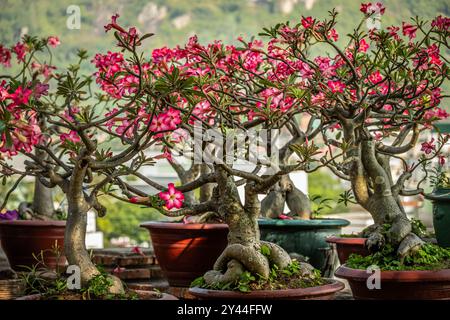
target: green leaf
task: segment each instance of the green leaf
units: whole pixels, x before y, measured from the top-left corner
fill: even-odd
[[[1,120],[0,121],[0,133],[3,133],[4,132],[6,128],[6,124]]]

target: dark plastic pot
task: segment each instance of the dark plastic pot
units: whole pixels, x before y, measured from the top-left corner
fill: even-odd
[[[355,299],[388,300],[445,300],[450,299],[450,269],[439,270],[435,271],[381,271],[380,289],[369,289],[367,285],[367,278],[373,274],[363,270],[351,269],[344,265],[338,268],[335,274],[337,277],[345,279],[349,282],[353,295]]]
[[[211,270],[216,260],[226,247],[227,243],[228,226],[225,224],[189,224],[165,222],[147,222],[140,225],[149,230],[155,255],[162,270],[168,280],[170,286],[181,287],[189,287],[192,281],[198,277],[203,275],[206,271]]]
[[[323,219],[301,220],[292,220],[262,219],[258,221],[261,234],[261,239],[267,241],[275,243],[279,245],[289,253],[295,253],[309,257],[309,263],[318,269],[323,270],[326,266],[326,251],[330,246],[325,240],[328,236],[340,234],[342,228],[350,224],[349,221],[342,219]]]
[[[435,231],[436,237],[437,242],[439,246],[444,247],[450,247],[450,188],[437,188],[430,194],[425,195],[426,198],[432,201],[433,207],[433,223]]]
[[[0,239],[1,245],[8,259],[11,268],[17,271],[24,271],[29,270],[25,267],[31,267],[37,264],[37,260],[33,256],[33,254],[37,256],[42,252],[44,261],[47,267],[55,269],[58,265],[62,267],[66,264],[66,259],[63,254],[64,250],[64,245],[65,221],[46,221],[24,220],[15,220],[13,221],[0,221]],[[56,243],[60,249],[61,255],[58,262],[57,257],[51,252]]]
[[[342,282],[328,278],[329,283],[321,286],[306,288],[279,290],[257,290],[246,293],[236,291],[218,290],[205,289],[196,287],[189,289],[189,293],[198,298],[204,300],[214,300],[247,299],[270,300],[329,300],[334,298],[336,292],[342,290],[345,286]]]
[[[370,254],[368,250],[365,245],[366,238],[356,238],[331,236],[326,239],[327,242],[335,244],[338,255],[339,261],[341,264],[345,264],[350,255],[353,253],[363,256],[366,256]]]

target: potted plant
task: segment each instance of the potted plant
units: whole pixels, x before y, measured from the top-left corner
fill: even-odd
[[[309,17],[304,17],[301,24],[293,27],[282,25],[265,32],[275,40],[287,42],[290,49],[287,59],[292,63],[298,63],[306,70],[312,70],[306,75],[310,96],[309,112],[321,118],[323,148],[331,151],[320,159],[337,176],[350,182],[352,190],[344,194],[342,201],[355,201],[371,214],[375,223],[364,231],[365,245],[372,254],[366,257],[355,256],[337,270],[336,275],[349,280],[354,296],[360,298],[441,298],[450,296],[448,288],[447,251],[432,244],[426,244],[414,230],[411,222],[407,217],[400,200],[401,196],[423,194],[422,185],[426,179],[426,172],[432,159],[439,156],[442,148],[448,140],[448,136],[439,134],[432,139],[421,144],[423,154],[409,162],[405,161],[405,153],[414,150],[419,144],[419,137],[432,128],[434,122],[449,116],[439,105],[441,98],[441,85],[449,76],[446,56],[449,19],[440,15],[428,24],[416,17],[411,23],[404,22],[401,26],[375,27],[371,23],[367,29],[366,19],[379,19],[386,9],[381,3],[360,5],[364,16],[361,23],[349,37],[348,44],[342,47],[336,43],[338,35],[335,29],[337,13],[333,9],[328,20],[322,21]],[[354,268],[365,268],[367,262],[375,262],[381,269],[381,290],[371,290],[365,285],[371,273]],[[329,52],[328,56],[308,56],[303,52],[310,52],[316,47]],[[422,177],[410,181],[411,176],[421,170],[425,171]],[[343,156],[330,162],[332,155],[342,151]],[[426,289],[427,284],[439,291],[436,295]],[[308,149],[305,144],[301,153],[306,158]],[[423,269],[444,269],[437,271],[423,271]]]
[[[210,172],[202,174],[193,181],[177,186],[171,184],[166,188],[155,187],[162,190],[159,194],[148,195],[122,184],[122,193],[134,203],[155,208],[168,217],[201,215],[208,212],[214,212],[229,226],[228,244],[209,271],[193,283],[202,287],[193,288],[190,292],[195,295],[203,296],[205,292],[212,297],[244,297],[295,298],[332,297],[334,293],[343,288],[343,284],[335,280],[323,279],[310,265],[293,261],[284,249],[273,243],[260,240],[258,221],[260,214],[260,201],[257,195],[266,193],[286,175],[296,170],[308,170],[304,163],[284,164],[274,159],[276,149],[272,143],[254,145],[258,142],[266,142],[271,129],[279,129],[295,115],[303,113],[303,95],[298,86],[286,77],[280,78],[278,89],[273,85],[268,90],[277,68],[272,59],[265,56],[262,43],[258,41],[245,42],[242,38],[243,49],[227,46],[218,41],[204,46],[199,44],[196,37],[192,37],[185,46],[173,49],[163,48],[153,53],[154,61],[159,69],[154,81],[156,87],[166,99],[166,109],[157,110],[153,130],[163,129],[164,133],[154,138],[165,149],[176,150],[176,143],[172,143],[175,125],[179,125],[193,138],[194,160],[208,166]],[[210,198],[196,203],[186,203],[184,193],[200,188],[206,184],[215,184]],[[250,157],[239,160],[245,161],[252,157],[256,162],[247,161],[246,165],[253,166],[249,171],[233,165],[233,161],[240,153]],[[245,189],[245,196],[241,200],[237,188],[242,185]],[[254,289],[255,293],[245,294],[241,292]],[[237,147],[228,145],[238,140]],[[171,153],[166,152],[165,157],[174,157]],[[155,185],[153,181],[147,180],[148,184]],[[175,87],[176,92],[170,92]]]
[[[53,268],[57,265],[64,265],[66,260],[63,254],[58,261],[50,252],[55,245],[63,249],[64,244],[64,233],[65,225],[64,216],[60,210],[55,210],[53,199],[52,189],[46,186],[44,181],[34,178],[33,203],[21,202],[16,209],[9,210],[4,209],[11,194],[27,175],[12,168],[10,164],[2,165],[1,177],[5,178],[11,175],[19,175],[9,192],[6,192],[0,210],[0,240],[12,269],[17,270],[23,270],[32,266],[36,261],[36,256],[42,254],[48,266]],[[0,159],[5,160],[19,154],[19,148],[30,150],[32,143],[37,143],[33,157],[39,158],[46,162],[48,156],[43,149],[47,147],[39,142],[40,132],[46,128],[46,114],[39,114],[20,115],[12,109],[22,102],[38,103],[41,98],[48,91],[48,84],[52,77],[52,66],[46,64],[40,65],[37,59],[28,53],[33,45],[38,50],[48,49],[58,43],[57,37],[51,37],[37,41],[25,36],[23,40],[11,48],[3,48],[5,57],[14,52],[17,58],[19,73],[14,76],[2,76],[3,80],[8,78],[9,84],[2,80],[2,94],[1,98],[2,108],[1,135],[2,135],[1,154]],[[6,120],[10,121],[8,126],[17,128],[10,131],[6,130]],[[10,66],[9,60],[5,60],[4,67]],[[25,89],[22,84],[30,81]],[[10,87],[11,92],[6,91],[6,86]],[[10,147],[12,143],[20,148]],[[9,119],[14,115],[15,119]]]
[[[450,215],[448,214],[450,211],[450,179],[443,167],[445,163],[443,156],[439,162],[439,166],[433,170],[434,176],[433,174],[432,184],[434,188],[433,192],[425,195],[426,198],[432,201],[433,207],[433,224],[438,244],[443,247],[450,247],[450,235],[448,231],[450,227]]]
[[[276,243],[289,252],[297,254],[304,258],[316,268],[322,271],[333,269],[334,260],[330,251],[330,246],[325,240],[328,236],[342,233],[340,229],[351,223],[343,219],[328,219],[316,218],[324,208],[329,207],[328,203],[332,199],[325,199],[318,195],[313,196],[313,201],[318,204],[314,212],[311,208],[311,201],[304,193],[295,186],[289,175],[285,175],[272,188],[261,202],[261,218],[259,222],[261,233],[261,239]],[[284,126],[290,134],[290,138],[280,150],[280,161],[285,164],[292,162],[292,156],[295,155],[294,149],[296,145],[300,145],[315,138],[320,132],[321,126],[317,123],[319,119],[315,117],[309,117],[304,131],[295,117]],[[289,208],[290,213],[284,213],[285,205]]]
[[[165,134],[167,129],[157,127],[157,114],[167,109],[171,92],[165,87],[159,87],[164,69],[137,53],[139,45],[153,34],[138,35],[134,27],[126,30],[115,22],[118,16],[114,16],[110,24],[105,26],[106,30],[114,29],[119,51],[95,55],[93,62],[98,70],[95,77],[104,93],[94,93],[92,76],[79,75],[80,64],[88,58],[87,52],[81,49],[77,54],[79,60],[61,73],[56,73],[50,89],[39,80],[40,72],[33,72],[18,81],[13,76],[3,75],[0,90],[1,94],[0,117],[2,139],[0,146],[3,155],[0,161],[2,176],[16,181],[8,195],[12,193],[17,184],[26,176],[36,177],[46,187],[60,189],[67,197],[68,211],[64,239],[64,251],[69,265],[79,268],[81,292],[100,281],[106,295],[120,298],[125,292],[122,282],[116,276],[103,274],[92,261],[85,244],[87,212],[94,209],[102,217],[107,211],[100,201],[101,196],[111,196],[128,202],[130,192],[143,196],[142,192],[127,183],[126,177],[138,176],[140,168],[153,164],[157,158],[143,152],[161,141],[155,137]],[[24,65],[20,76],[31,68],[51,69],[48,65],[31,64],[33,56],[44,55],[47,40],[27,36],[14,49],[18,58]],[[18,162],[11,164],[6,157],[14,157],[18,154],[26,158],[24,171],[17,168]],[[7,65],[11,57],[2,45],[2,60]],[[37,121],[44,116],[49,126],[38,126]],[[34,149],[42,150],[46,156],[36,156]],[[156,184],[158,189],[163,190],[167,188]],[[123,190],[119,194],[116,189]],[[160,79],[158,83],[153,80]]]
[[[208,212],[199,216],[186,216],[180,221],[154,221],[142,223],[141,227],[146,228],[150,234],[155,255],[171,287],[189,287],[192,281],[206,272],[219,256],[226,246],[227,242],[228,226],[221,221],[214,212]],[[168,161],[177,173],[183,185],[194,182],[202,174],[209,174],[204,165],[192,163],[187,171],[174,157],[170,156]],[[183,194],[183,199],[186,204],[193,205],[201,201],[208,201],[211,197],[210,184],[201,187],[198,198],[192,190]],[[174,186],[170,185],[170,192]]]

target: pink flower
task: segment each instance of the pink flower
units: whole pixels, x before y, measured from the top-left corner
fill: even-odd
[[[311,27],[314,23],[314,19],[310,16],[308,16],[310,17],[302,18],[301,22],[304,28],[307,29]]]
[[[379,13],[382,15],[384,14],[385,10],[385,8],[383,4],[379,2],[375,3],[377,4],[368,3],[364,4],[361,4],[360,11],[368,15],[375,13]]]
[[[383,79],[383,78],[378,70],[368,76],[368,80],[373,84],[380,83]]]
[[[121,27],[117,24],[117,19],[121,16],[117,13],[111,17],[111,22],[108,24],[104,26],[105,30],[105,32],[107,32],[112,29],[115,29],[121,32],[125,33],[126,31]]]
[[[5,67],[10,67],[11,65],[10,60],[11,62],[11,51],[7,48],[0,44],[0,64],[1,64]]]
[[[436,147],[433,143],[435,139],[433,138],[428,142],[423,142],[422,144],[421,151],[422,151],[426,154],[430,154],[435,148]]]
[[[5,154],[9,157],[17,155],[19,151],[23,150],[26,152],[32,152],[34,145],[38,144],[41,140],[42,135],[41,130],[37,123],[36,113],[33,111],[29,111],[26,120],[23,113],[16,114],[9,122],[11,128],[10,135],[12,142],[9,146],[6,142],[7,140],[4,132],[0,137],[0,154]]]
[[[438,158],[438,162],[440,166],[444,166],[446,162],[446,157],[442,155],[439,155]]]
[[[155,133],[162,132],[170,130],[168,119],[165,114],[163,114],[156,116],[156,115],[153,117],[152,122],[149,128],[151,131]]]
[[[134,253],[138,254],[142,256],[146,256],[145,255],[139,246],[135,246],[131,248],[131,252]]]
[[[450,18],[446,17],[442,17],[441,15],[437,17],[432,21],[432,27],[436,27],[439,29],[443,31],[447,31],[449,29],[450,25]]]
[[[19,62],[23,62],[25,61],[26,51],[26,46],[22,43],[18,42],[13,48],[13,50],[15,53]]]
[[[338,93],[342,93],[346,87],[346,85],[340,81],[333,81],[329,80],[327,84],[329,88],[330,88],[333,93],[340,92]]]
[[[387,29],[389,32],[389,33],[394,39],[399,40],[398,32],[400,29],[399,27],[395,26],[389,26],[391,27],[387,27]]]
[[[165,207],[170,211],[173,207],[174,208],[178,209],[182,207],[184,199],[184,196],[182,192],[178,191],[175,187],[173,183],[169,183],[168,186],[168,191],[164,192],[160,192],[159,195],[160,199],[164,200],[165,202]]]
[[[33,90],[33,96],[37,99],[38,99],[43,95],[48,95],[49,84],[45,84],[38,82],[40,83],[37,83]]]
[[[114,274],[119,274],[126,270],[125,268],[121,267],[116,267],[113,271]]]
[[[335,29],[331,29],[328,33],[328,38],[333,39],[335,41],[337,41],[339,37],[339,36],[337,32]]]
[[[171,131],[172,130],[176,129],[179,124],[181,124],[182,121],[180,116],[181,112],[180,110],[169,108],[169,109],[164,115],[168,124],[168,125]]]
[[[27,88],[22,88],[22,86],[19,86],[14,93],[10,94],[9,96],[13,101],[14,105],[16,106],[24,104],[28,104],[30,95],[33,93],[32,90],[31,90]]]
[[[403,35],[407,36],[411,39],[415,38],[416,36],[416,32],[418,28],[417,26],[414,26],[410,24],[403,22],[402,23],[402,31]]]
[[[361,39],[359,42],[359,46],[358,51],[361,52],[367,52],[367,50],[368,50],[370,46],[369,45],[365,40],[366,39]]]
[[[60,46],[60,41],[58,37],[54,36],[50,36],[47,40],[47,44],[54,48],[58,46],[59,44]]]
[[[81,139],[78,135],[77,132],[72,130],[68,134],[64,133],[60,135],[60,139],[63,144],[65,141],[69,141],[75,143],[77,143],[81,141]]]
[[[439,47],[435,44],[429,46],[426,51],[430,59],[430,64],[434,64],[438,66],[442,65],[443,62],[441,61],[440,56],[440,51]]]

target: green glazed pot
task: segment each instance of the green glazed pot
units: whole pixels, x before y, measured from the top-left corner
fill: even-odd
[[[424,195],[426,198],[432,201],[433,207],[433,223],[435,231],[437,241],[439,246],[444,247],[450,247],[450,188],[436,188],[432,193]]]
[[[299,220],[259,219],[259,225],[261,236],[261,240],[272,242],[278,244],[289,253],[296,253],[309,258],[309,263],[319,270],[323,270],[326,266],[326,253],[330,246],[326,241],[327,236],[337,235],[341,234],[341,229],[351,223],[344,219],[323,219]]]

